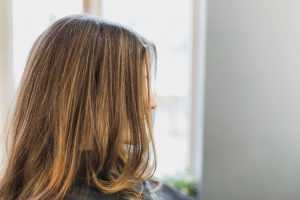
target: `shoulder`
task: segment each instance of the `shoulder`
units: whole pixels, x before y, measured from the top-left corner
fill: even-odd
[[[154,199],[169,200],[196,200],[183,194],[178,190],[166,184],[159,180],[152,180],[154,179],[146,181],[142,184],[144,185],[144,189],[143,193],[144,195],[143,199],[146,200]],[[90,187],[88,188],[83,188],[79,186],[73,186],[67,194],[64,200],[100,200],[98,199],[105,200],[125,200],[125,198],[120,194],[122,193],[117,193],[109,195],[102,193],[97,190]]]
[[[118,193],[113,194],[109,195],[102,193],[90,187],[88,188],[83,188],[79,186],[73,186],[67,194],[64,200],[100,200],[98,199],[105,200],[124,200],[124,198]]]

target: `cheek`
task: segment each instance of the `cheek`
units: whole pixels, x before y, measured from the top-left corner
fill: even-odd
[[[158,105],[158,102],[156,97],[152,95],[151,94],[150,101],[151,109],[155,109]]]

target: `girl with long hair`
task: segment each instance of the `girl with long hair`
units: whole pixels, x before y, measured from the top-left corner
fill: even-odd
[[[155,77],[156,65],[156,47],[150,42],[129,28],[95,17],[84,15],[76,15],[62,18],[54,23],[38,37],[32,48],[27,61],[7,130],[8,152],[7,163],[0,184],[0,200],[34,200],[57,199],[121,199],[183,199],[188,198],[168,187],[160,181],[153,181],[153,176],[156,166],[156,157],[152,131],[152,110],[156,107],[152,90],[152,81]]]

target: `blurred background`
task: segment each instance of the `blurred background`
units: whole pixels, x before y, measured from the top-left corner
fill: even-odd
[[[37,36],[54,21],[65,15],[83,13],[97,15],[128,26],[134,29],[156,44],[158,51],[158,70],[156,86],[160,104],[156,111],[154,132],[158,156],[158,166],[156,175],[186,193],[192,195],[198,194],[197,198],[202,200],[300,200],[300,14],[300,0],[294,0],[133,0],[0,0],[0,128],[3,129],[9,106],[13,99],[21,77],[28,52]],[[3,140],[1,140],[1,158],[4,154]]]
[[[1,32],[0,37],[1,44],[0,49],[0,100],[0,128],[3,133],[9,107],[15,97],[22,75],[28,54],[36,38],[50,25],[59,18],[67,15],[84,13],[98,16],[130,27],[155,43],[158,51],[158,65],[156,91],[159,101],[159,106],[155,112],[154,132],[158,158],[158,167],[155,175],[180,189],[187,194],[195,196],[197,185],[200,175],[199,158],[194,148],[199,145],[194,142],[195,129],[193,123],[193,111],[195,107],[192,98],[193,89],[191,76],[193,68],[192,48],[193,38],[193,6],[195,2],[191,0],[91,0],[1,0],[0,7]],[[4,137],[1,137],[1,157],[4,157]],[[1,165],[5,162],[3,158]]]

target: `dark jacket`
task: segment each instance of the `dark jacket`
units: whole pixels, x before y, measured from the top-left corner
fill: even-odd
[[[150,181],[146,181],[143,185],[144,185],[144,190],[143,192],[144,196],[143,200],[194,200],[194,199],[185,195],[184,195],[180,192],[172,187],[166,184],[162,184],[162,185],[159,190],[150,192],[153,188],[154,183]],[[80,190],[82,190],[83,189],[79,186],[74,186],[67,195],[65,199],[66,200],[80,200],[78,199],[87,200],[125,200],[125,198],[120,194],[122,193],[117,193],[110,195],[106,195],[92,188],[88,188],[87,192],[83,195],[80,195]]]

